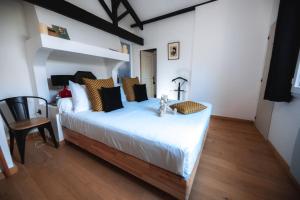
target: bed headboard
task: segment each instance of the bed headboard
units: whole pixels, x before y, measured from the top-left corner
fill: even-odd
[[[83,78],[94,79],[96,79],[96,77],[92,72],[86,71],[78,71],[73,75],[51,75],[51,81],[53,86],[61,86],[68,85],[69,80],[73,81],[73,82],[81,84],[81,85],[85,83],[83,83]]]
[[[73,77],[73,82],[75,82],[81,84],[81,85],[85,83],[83,83],[83,78],[94,79],[95,81],[96,77],[92,72],[86,71],[77,71]]]

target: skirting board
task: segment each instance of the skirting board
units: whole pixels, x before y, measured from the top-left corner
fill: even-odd
[[[15,164],[14,167],[10,168],[8,166],[6,162],[2,151],[0,147],[0,164],[1,168],[3,171],[3,173],[6,177],[11,176],[17,173],[18,169],[18,168]]]
[[[64,137],[66,141],[72,143],[93,154],[114,165],[144,181],[154,186],[179,199],[183,199],[187,200],[189,197],[194,179],[198,166],[200,158],[201,151],[196,162],[190,178],[186,180],[182,177],[166,170],[156,166],[134,157],[121,151],[115,149],[95,140],[89,138],[81,134],[63,127]],[[203,142],[202,149],[204,145]]]
[[[0,180],[1,180],[5,179],[5,175],[1,172],[0,173]]]
[[[232,121],[240,122],[249,123],[253,123],[253,121],[249,120],[235,118],[222,116],[214,115],[210,116],[215,119],[229,120]]]
[[[267,140],[267,142],[271,148],[276,158],[277,158],[281,165],[284,170],[292,182],[299,191],[300,191],[300,183],[298,183],[296,179],[291,172],[290,169],[289,165],[287,163],[282,157],[270,141]]]

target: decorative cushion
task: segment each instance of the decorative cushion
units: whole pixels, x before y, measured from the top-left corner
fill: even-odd
[[[139,102],[143,101],[148,100],[146,86],[146,84],[135,84],[133,87],[134,91],[135,99],[138,103]]]
[[[75,113],[80,112],[86,111],[91,109],[91,107],[90,103],[86,89],[86,87],[77,83],[75,83],[71,81],[69,81],[69,87],[71,91],[72,95],[73,110]]]
[[[135,101],[135,97],[133,87],[135,84],[139,84],[139,80],[137,76],[136,78],[124,78],[122,79],[122,83],[125,94],[128,101]]]
[[[99,94],[98,90],[104,87],[108,88],[113,87],[114,87],[114,83],[112,78],[106,79],[101,79],[95,80],[83,78],[83,80],[86,86],[90,99],[92,105],[92,109],[95,111],[102,111],[103,109],[101,98],[100,94]]]
[[[121,99],[120,86],[116,87],[108,88],[104,88],[104,87],[98,90],[100,95],[101,95],[103,110],[106,112],[108,112],[122,108],[123,108],[123,105]]]
[[[177,103],[170,106],[172,109],[176,108],[178,112],[184,114],[188,114],[198,112],[203,110],[207,108],[207,107],[201,104],[195,102],[189,101],[184,101],[186,102]]]

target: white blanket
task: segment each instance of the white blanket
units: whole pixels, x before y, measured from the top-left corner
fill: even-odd
[[[61,116],[62,125],[72,130],[80,133],[90,138],[94,139],[114,148],[177,174],[185,178],[189,178],[201,149],[208,126],[212,108],[210,104],[200,102],[208,107],[206,109],[197,113],[187,115],[177,114],[167,114],[160,118],[157,113],[159,106],[159,99],[149,99],[148,101],[140,102],[124,102],[124,108],[114,111],[108,113],[87,111],[78,113],[63,113]]]

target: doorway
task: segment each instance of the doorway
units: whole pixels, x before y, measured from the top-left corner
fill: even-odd
[[[153,98],[153,97],[156,98],[157,96],[157,92],[156,94],[157,88],[157,75],[156,77],[157,71],[157,50],[155,49],[151,49],[147,50],[141,50],[140,53],[140,79],[141,83],[146,84],[147,93],[148,97]]]
[[[274,104],[274,103],[270,101],[264,99],[264,97],[267,81],[269,70],[272,54],[273,45],[275,33],[276,24],[274,23],[271,27],[269,34],[268,40],[268,44],[266,56],[264,69],[263,74],[263,76],[261,80],[261,86],[259,98],[256,115],[255,120],[255,125],[260,132],[264,137],[267,141],[269,132]]]

